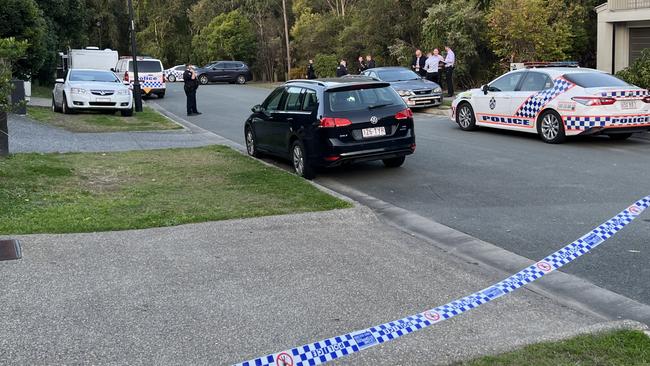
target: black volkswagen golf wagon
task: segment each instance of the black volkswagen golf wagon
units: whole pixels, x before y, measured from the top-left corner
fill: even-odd
[[[244,130],[248,154],[255,157],[266,154],[290,159],[297,174],[308,179],[314,178],[317,169],[361,161],[382,160],[386,167],[398,167],[402,165],[406,156],[413,153],[416,147],[412,112],[389,84],[363,78],[345,79],[298,80],[288,82],[274,90],[261,105],[254,106],[250,117],[246,120]]]

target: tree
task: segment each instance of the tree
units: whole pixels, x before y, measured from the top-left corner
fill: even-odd
[[[0,0],[0,34],[0,38],[14,37],[18,41],[27,41],[29,45],[25,56],[13,64],[14,72],[15,76],[21,78],[27,78],[32,75],[36,74],[43,64],[47,54],[49,51],[46,46],[46,24],[41,11],[34,0]]]
[[[287,78],[289,78],[291,74],[291,59],[290,48],[289,33],[288,20],[287,13],[286,0],[282,0],[282,8],[284,24],[285,45],[286,49],[287,73]]]
[[[9,151],[8,141],[7,112],[11,111],[14,107],[9,98],[13,89],[12,76],[12,69],[15,62],[24,56],[29,46],[27,41],[18,41],[12,37],[7,38],[0,38],[0,156],[7,156]]]
[[[206,63],[212,60],[223,58],[224,59],[240,60],[251,62],[255,54],[256,46],[256,38],[253,26],[246,16],[243,15],[240,10],[236,10],[215,17],[211,23],[200,31],[198,35],[193,38],[192,43],[194,50],[194,56],[199,63]]]
[[[564,0],[495,0],[487,16],[489,38],[495,54],[505,61],[550,61],[565,60],[571,49],[571,33],[576,9],[565,4]]]
[[[477,78],[481,80],[480,70],[484,69],[488,63],[493,58],[486,46],[484,37],[486,26],[484,19],[484,12],[480,10],[477,0],[445,0],[430,7],[427,11],[427,17],[423,23],[423,42],[429,51],[436,47],[442,52],[445,45],[449,46],[454,50],[456,57],[455,71],[457,82],[466,87],[474,86]],[[483,60],[488,62],[481,62]]]

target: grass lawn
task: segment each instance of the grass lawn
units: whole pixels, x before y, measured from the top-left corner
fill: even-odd
[[[545,366],[576,365],[611,366],[618,365],[622,366],[645,365],[650,365],[650,338],[642,332],[626,330],[600,334],[580,336],[563,342],[542,343],[528,346],[516,351],[495,356],[490,356],[455,365],[474,366],[492,366],[496,365],[511,366],[528,365]]]
[[[53,87],[51,86],[45,86],[37,85],[33,82],[31,86],[32,90],[31,96],[34,97],[38,97],[42,98],[51,99],[52,97],[52,91]]]
[[[18,154],[0,159],[0,234],[57,233],[86,232],[148,228],[207,221],[326,210],[350,207],[349,203],[333,197],[319,190],[303,179],[284,171],[268,166],[224,146],[212,146],[201,148],[108,153]]]
[[[172,121],[149,107],[144,107],[142,113],[136,113],[131,117],[122,117],[119,113],[107,114],[93,111],[67,115],[60,113],[53,112],[51,108],[32,106],[28,106],[28,117],[40,122],[60,127],[73,132],[108,132],[131,131],[170,130],[183,128]]]

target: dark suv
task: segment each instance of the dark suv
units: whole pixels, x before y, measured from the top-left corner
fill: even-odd
[[[301,80],[291,81],[273,91],[262,104],[252,107],[253,114],[246,120],[244,130],[248,154],[257,157],[261,152],[290,159],[297,174],[308,179],[314,178],[317,167],[327,167],[359,161],[382,160],[386,167],[400,167],[407,156],[415,151],[415,140],[413,114],[389,83],[355,79],[324,79],[320,80]]]
[[[211,82],[227,82],[231,83],[244,84],[252,79],[252,74],[248,66],[244,62],[236,61],[215,61],[197,70],[198,80],[203,86]]]

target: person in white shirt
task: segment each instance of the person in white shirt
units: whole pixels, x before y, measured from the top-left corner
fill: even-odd
[[[453,76],[453,72],[455,65],[455,54],[448,45],[445,46],[446,56],[444,60],[445,68],[445,73],[448,93],[448,97],[453,97],[454,93]]]
[[[444,60],[440,54],[439,56],[439,51],[437,48],[432,51],[434,52],[429,54],[425,64],[425,68],[427,72],[427,77],[426,75],[427,80],[432,81],[440,85],[439,67],[439,63]]]

